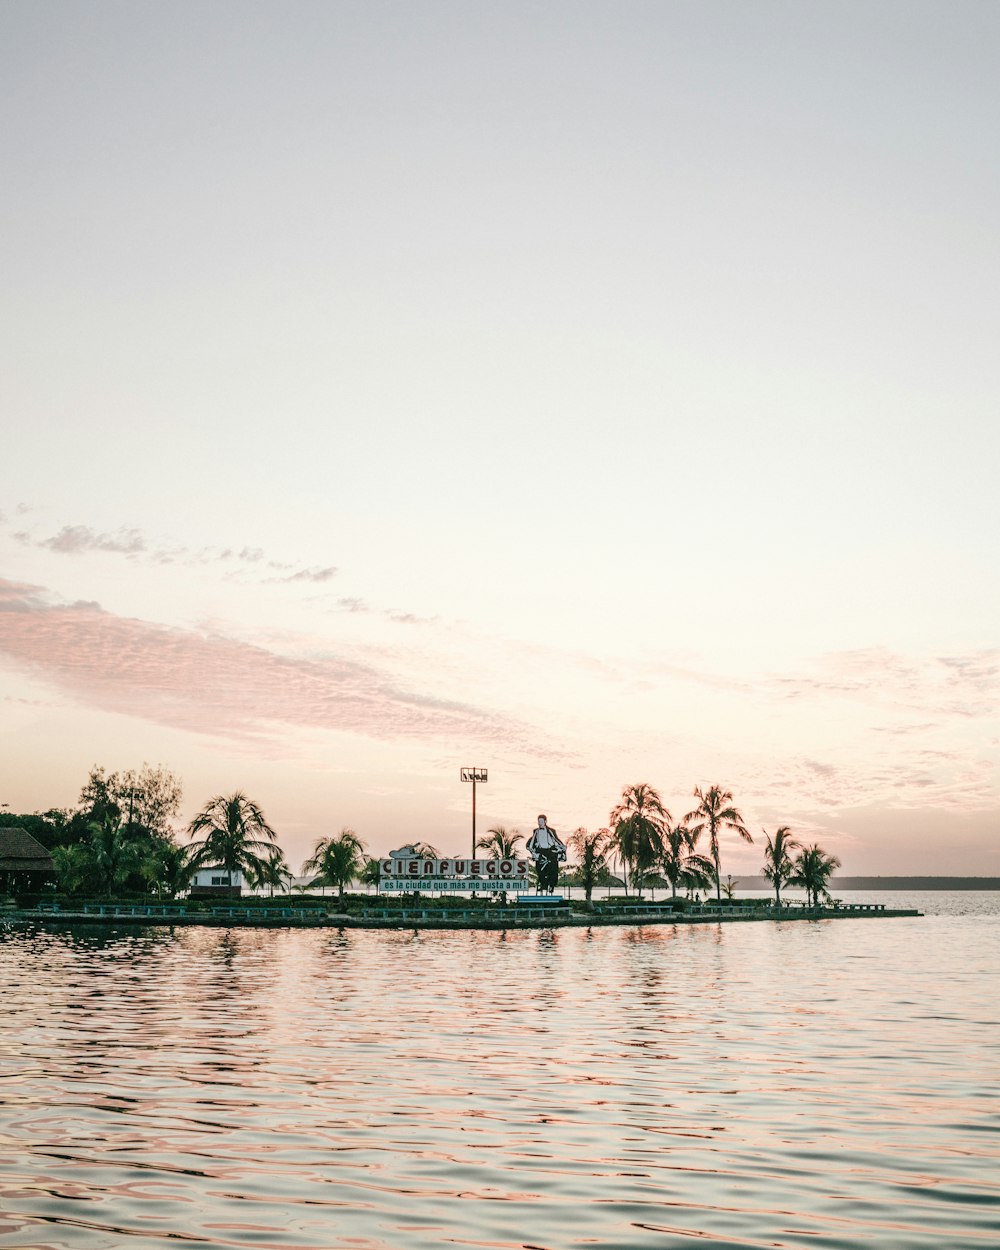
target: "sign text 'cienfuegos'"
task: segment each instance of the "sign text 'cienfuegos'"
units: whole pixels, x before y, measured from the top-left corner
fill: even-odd
[[[529,886],[529,860],[513,857],[500,859],[494,858],[449,857],[433,858],[412,854],[409,847],[391,854],[380,861],[380,888],[395,891],[422,891],[441,890],[447,892],[490,889],[523,890]]]

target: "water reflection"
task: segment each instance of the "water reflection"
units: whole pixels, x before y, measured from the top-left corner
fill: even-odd
[[[959,920],[450,933],[183,929],[62,931],[9,934],[0,943],[0,1093],[0,1246],[95,1248],[158,1246],[177,1238],[212,1246],[340,1247],[539,1246],[655,1247],[710,1241],[716,1246],[972,1247],[993,1244],[997,1203],[998,1127],[992,1103],[997,1056],[991,988],[1000,965],[1000,922]]]

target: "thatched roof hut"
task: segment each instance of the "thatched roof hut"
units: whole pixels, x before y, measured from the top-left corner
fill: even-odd
[[[54,873],[54,862],[48,850],[22,827],[0,827],[0,873],[40,873],[50,875]]]

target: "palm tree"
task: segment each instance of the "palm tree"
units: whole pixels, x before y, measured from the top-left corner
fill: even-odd
[[[602,873],[607,871],[606,853],[611,839],[608,829],[604,828],[592,833],[581,827],[574,831],[568,840],[568,845],[579,858],[577,873],[577,881],[584,889],[586,902],[590,904],[593,887],[598,884]]]
[[[86,847],[91,856],[94,873],[104,894],[109,898],[115,887],[124,885],[129,877],[135,874],[141,874],[149,857],[150,847],[134,836],[131,827],[124,823],[120,816],[113,815],[109,809],[102,820],[89,822]]]
[[[254,871],[250,878],[250,884],[255,888],[268,887],[270,896],[273,897],[275,887],[280,889],[285,886],[292,875],[282,850],[277,846],[273,846],[259,869]]]
[[[671,819],[657,791],[645,782],[624,787],[619,804],[610,812],[609,823],[613,831],[613,842],[621,857],[623,865],[641,893],[643,877],[658,861],[661,856],[665,826]]]
[[[439,850],[432,845],[426,842],[416,842],[411,845],[412,853],[414,857],[429,859],[438,859],[442,858]]]
[[[144,866],[144,874],[156,890],[158,898],[174,899],[189,886],[194,874],[190,847],[181,846],[171,841],[161,839]]]
[[[840,860],[824,851],[815,843],[812,847],[802,849],[795,860],[788,880],[790,884],[800,886],[806,890],[808,905],[818,906],[821,896],[825,901],[830,898],[827,884],[834,871],[841,866]]]
[[[362,869],[358,876],[359,881],[369,887],[374,885],[378,894],[380,892],[381,876],[381,859],[374,857],[369,857],[366,860]]]
[[[342,901],[346,885],[359,877],[364,868],[364,844],[352,829],[344,828],[340,834],[318,839],[312,855],[302,866],[303,875],[317,871],[320,883],[336,886],[338,890],[338,898]]]
[[[196,868],[206,864],[219,865],[231,877],[234,872],[242,872],[251,884],[261,880],[267,881],[272,867],[277,835],[267,822],[259,806],[238,790],[229,796],[218,795],[212,798],[190,823],[188,830],[190,836],[203,835],[200,841],[192,843],[192,865]]]
[[[696,886],[701,886],[712,879],[713,866],[710,860],[696,851],[697,835],[683,824],[674,825],[668,822],[665,828],[661,864],[663,875],[670,884],[673,899],[677,898],[677,885],[686,886],[689,891]]]
[[[765,843],[763,874],[775,887],[776,907],[781,907],[780,893],[781,885],[789,880],[793,872],[792,851],[801,849],[801,844],[791,836],[790,829],[786,826],[781,826],[776,830],[773,839],[764,829]]]
[[[488,835],[479,839],[476,844],[476,848],[485,852],[492,858],[500,860],[515,858],[518,854],[519,848],[518,844],[523,841],[523,836],[515,830],[509,831],[504,826],[497,826],[488,830]]]
[[[717,899],[721,904],[721,887],[719,841],[719,833],[726,828],[732,829],[748,842],[753,840],[743,821],[742,814],[732,803],[733,794],[715,784],[703,792],[700,787],[695,787],[694,794],[699,804],[683,818],[685,824],[693,820],[699,822],[691,828],[697,837],[706,828],[710,836],[710,850],[717,890]]]
[[[51,852],[56,872],[59,888],[68,893],[84,892],[95,880],[93,857],[86,845],[82,842],[69,845],[55,846]]]

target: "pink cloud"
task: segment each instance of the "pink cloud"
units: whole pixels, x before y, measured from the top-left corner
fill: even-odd
[[[762,682],[760,688],[788,699],[842,697],[884,707],[893,707],[909,712],[970,718],[994,716],[1000,694],[1000,650],[985,649],[962,656],[923,659],[900,656],[881,647],[862,650],[828,654],[820,659],[817,674],[774,675]]]
[[[276,723],[352,732],[380,739],[434,735],[457,735],[506,742],[521,736],[520,728],[483,709],[403,689],[376,667],[342,658],[300,659],[228,638],[113,615],[94,603],[54,604],[47,602],[39,588],[0,580],[0,653],[35,671],[85,704],[199,733],[241,738],[274,728]]]

